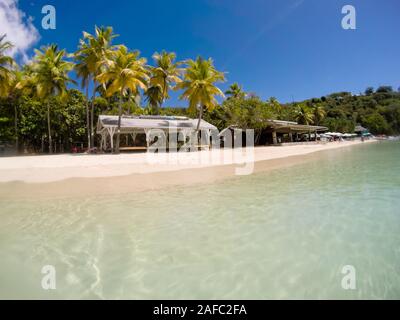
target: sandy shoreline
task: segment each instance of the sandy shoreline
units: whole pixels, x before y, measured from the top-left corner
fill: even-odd
[[[120,177],[135,174],[146,174],[194,169],[238,164],[228,151],[217,150],[219,151],[205,151],[193,153],[169,154],[156,154],[150,160],[145,153],[135,154],[107,155],[63,155],[18,157],[0,158],[0,183],[10,182],[43,183],[60,181],[75,178],[93,178]],[[352,142],[338,142],[323,144],[315,144],[269,147],[258,147],[254,149],[254,162],[264,161],[304,155],[319,151],[336,149],[360,144],[361,142],[356,141]],[[207,156],[212,154],[217,161],[213,164]],[[244,152],[241,160],[244,160]],[[154,163],[154,159],[159,163]]]
[[[207,161],[191,163],[187,161],[188,154],[181,155],[174,155],[175,162],[162,162],[157,164],[151,163],[145,154],[100,155],[88,156],[63,155],[9,158],[0,158],[0,197],[11,198],[45,196],[54,197],[63,196],[96,195],[144,191],[179,185],[189,185],[199,183],[208,183],[235,176],[238,168],[243,168],[243,164],[236,163],[235,159],[227,157],[222,151],[215,151],[217,160],[225,159],[214,163]],[[362,144],[359,141],[350,142],[272,147],[260,147],[254,149],[254,173],[289,166],[308,161],[314,153]],[[210,155],[209,151],[196,153],[195,160]],[[165,158],[166,155],[154,155]]]

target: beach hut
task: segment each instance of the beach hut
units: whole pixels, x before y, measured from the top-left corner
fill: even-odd
[[[290,143],[304,141],[317,141],[318,137],[318,133],[322,133],[328,131],[328,127],[319,126],[303,125],[296,122],[289,121],[273,120],[268,120],[266,132],[267,132],[267,139],[266,144],[271,144],[276,145],[282,143]]]
[[[364,126],[359,125],[357,127],[356,125],[354,132],[359,136],[363,136],[370,135],[370,133],[368,129],[363,127]]]
[[[139,147],[133,147],[125,146],[125,149],[148,149],[152,142],[154,131],[162,132],[162,139],[166,142],[171,134],[178,134],[184,137],[184,142],[192,134],[197,131],[198,119],[193,119],[185,117],[165,116],[123,116],[121,120],[121,130],[120,134],[131,138],[135,143],[137,135],[143,135],[145,138],[145,146]],[[114,136],[116,135],[118,127],[118,116],[106,115],[100,115],[97,126],[97,134],[101,136],[100,149],[104,150],[113,149],[114,147]],[[197,147],[210,146],[210,138],[212,130],[217,130],[217,128],[204,120],[201,120],[200,126],[200,130],[202,137],[202,144]]]

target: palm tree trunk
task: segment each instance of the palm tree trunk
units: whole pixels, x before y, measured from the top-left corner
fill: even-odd
[[[16,104],[15,106],[14,104],[15,121],[15,146],[16,152],[18,155],[19,144],[18,127],[18,112]]]
[[[199,144],[201,144],[201,137],[199,133],[200,133],[200,131],[201,121],[203,116],[203,112],[204,106],[201,106],[199,111],[199,115],[197,127],[197,138],[195,139],[199,140],[196,142]]]
[[[122,110],[122,92],[120,93],[119,106],[119,111],[118,124],[117,133],[116,148],[116,152],[114,153],[119,154],[120,152],[120,134],[121,128]]]
[[[201,130],[200,129],[202,119],[203,115],[203,112],[204,106],[201,106],[199,111],[199,115],[197,127],[197,131]]]
[[[166,80],[164,80],[163,89],[163,93],[162,98],[160,102],[160,106],[159,104],[160,109],[161,109],[166,99],[167,84]]]
[[[48,131],[49,147],[49,153],[52,154],[53,152],[52,142],[51,131],[50,113],[50,105],[48,102],[47,107],[47,115]]]
[[[88,148],[91,149],[91,138],[90,123],[90,119],[89,94],[89,84],[90,80],[89,77],[86,81],[86,116],[87,134],[88,144]]]
[[[258,145],[262,132],[261,130],[257,130],[257,136],[256,134],[255,144]]]
[[[92,100],[91,105],[91,132],[90,136],[91,142],[91,146],[94,147],[94,103],[96,92],[96,81],[94,81],[93,84],[94,85],[93,92]]]

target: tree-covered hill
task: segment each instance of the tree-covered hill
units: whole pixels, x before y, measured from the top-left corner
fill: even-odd
[[[363,95],[354,95],[348,92],[335,93],[322,97],[286,104],[280,104],[276,99],[272,98],[267,101],[263,101],[253,94],[245,96],[236,97],[232,96],[222,103],[221,107],[205,117],[220,128],[235,125],[246,128],[262,128],[265,124],[265,118],[293,121],[303,124],[327,126],[331,131],[352,133],[357,125],[361,125],[367,128],[374,134],[400,135],[400,91],[394,91],[390,86],[384,86],[375,90],[369,87]]]
[[[392,135],[400,133],[400,92],[395,92],[391,87],[383,86],[374,91],[374,88],[368,88],[363,95],[353,95],[348,92],[335,93],[318,99],[312,99],[302,102],[310,107],[322,106],[326,113],[324,120],[320,123],[328,127],[333,131],[344,132],[353,132],[355,125],[359,124],[367,128],[374,134],[385,134]]]

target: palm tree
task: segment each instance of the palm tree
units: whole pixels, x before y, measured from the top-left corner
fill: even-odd
[[[85,55],[78,52],[74,54],[75,62],[74,68],[79,79],[81,79],[81,87],[85,89],[86,103],[86,126],[88,145],[89,150],[92,148],[91,141],[90,118],[89,95],[89,89],[91,74]]]
[[[14,72],[13,79],[10,83],[9,88],[9,98],[11,99],[14,106],[14,126],[15,144],[15,148],[18,153],[19,145],[18,121],[18,112],[19,108],[18,105],[20,98],[21,94],[24,92],[28,93],[28,87],[29,89],[27,77],[24,71],[16,70]]]
[[[189,102],[189,111],[194,112],[198,107],[199,111],[199,119],[197,127],[197,131],[199,131],[204,109],[205,108],[211,111],[217,104],[216,96],[224,97],[223,92],[214,83],[225,81],[224,73],[217,71],[213,64],[213,60],[211,59],[206,60],[199,56],[195,61],[190,59],[185,62],[187,66],[183,81],[176,85],[176,89],[180,89],[185,90],[179,99],[187,99]]]
[[[12,57],[6,55],[6,52],[14,46],[11,43],[5,40],[6,35],[2,35],[4,36],[0,36],[0,96],[8,96],[9,87],[13,81],[14,75],[12,69],[15,63]]]
[[[94,102],[97,90],[98,90],[97,81],[97,77],[102,71],[103,62],[111,57],[113,51],[119,47],[112,45],[112,40],[118,36],[113,33],[113,29],[110,27],[99,27],[95,26],[95,36],[86,32],[83,32],[83,39],[80,40],[78,51],[74,55],[76,62],[76,70],[78,75],[82,80],[82,84],[86,89],[87,100],[89,100],[89,92],[88,92],[90,84],[92,81],[93,91],[90,112],[90,117],[89,114],[89,105],[87,105],[87,129],[90,133],[88,134],[89,148],[94,147]]]
[[[140,58],[140,51],[129,52],[125,46],[120,46],[112,55],[111,59],[107,59],[104,61],[105,69],[95,79],[108,88],[106,90],[107,96],[111,96],[115,94],[119,94],[119,112],[117,136],[116,147],[116,153],[119,153],[120,138],[123,98],[131,94],[138,95],[140,89],[146,90],[149,79],[148,71],[146,67],[146,58]]]
[[[282,106],[279,102],[275,97],[271,97],[268,101],[268,103],[271,107],[274,113],[279,117],[281,114],[283,110]]]
[[[239,83],[233,83],[225,93],[225,94],[230,97],[227,99],[234,98],[244,98],[245,96],[245,92],[243,91],[243,87],[238,84]]]
[[[5,41],[6,35],[0,36],[0,97],[8,97],[13,98],[18,80],[17,76],[19,76],[18,70],[13,70],[15,63],[12,57],[6,55],[6,51],[10,50],[13,46],[9,41]],[[15,140],[16,138],[15,145],[17,151],[18,149],[18,120],[17,107],[15,102],[14,104],[14,114]]]
[[[30,65],[25,65],[22,70],[17,69],[13,70],[13,77],[10,83],[9,88],[9,93],[8,95],[11,100],[14,107],[14,126],[15,144],[15,148],[18,153],[19,145],[18,118],[19,105],[22,94],[32,94],[36,85],[33,81],[32,76],[32,69]]]
[[[297,104],[295,105],[294,114],[295,120],[300,124],[309,125],[313,120],[313,112],[307,105],[303,104]]]
[[[158,111],[161,106],[161,102],[163,101],[163,90],[161,86],[162,85],[156,84],[158,85],[152,85],[147,89],[145,93],[146,97],[146,100],[148,103],[152,114],[158,114]]]
[[[169,90],[182,81],[181,79],[181,75],[183,71],[179,66],[180,64],[176,62],[176,54],[172,52],[170,53],[163,51],[160,53],[156,53],[152,56],[155,63],[155,67],[150,68],[152,75],[150,81],[150,86],[148,90],[148,101],[153,102],[151,105],[156,108],[161,107],[164,102],[169,98]],[[158,103],[155,103],[154,99],[155,97]]]
[[[312,107],[312,108],[314,120],[314,124],[316,125],[320,125],[320,124],[326,116],[326,112],[323,106],[317,104]]]
[[[73,68],[73,64],[65,60],[66,54],[65,50],[59,50],[56,45],[51,45],[47,47],[44,47],[40,50],[35,50],[36,56],[35,56],[32,68],[33,68],[32,81],[36,84],[35,95],[47,105],[47,116],[49,145],[49,154],[53,153],[51,132],[50,109],[50,98],[56,96],[65,97],[67,90],[67,84],[75,82],[70,79],[68,73]]]

